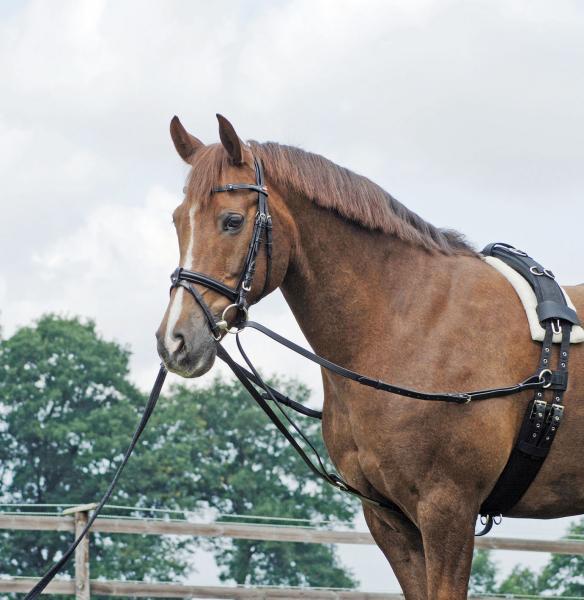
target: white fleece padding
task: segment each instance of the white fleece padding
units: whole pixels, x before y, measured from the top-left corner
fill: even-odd
[[[540,325],[536,312],[537,302],[536,296],[533,290],[529,284],[522,276],[500,259],[489,256],[483,257],[484,261],[493,267],[509,281],[518,295],[524,307],[528,321],[531,334],[533,340],[540,342],[544,341],[545,332],[544,328]],[[573,326],[571,333],[571,343],[579,343],[584,342],[584,329],[580,326]],[[563,288],[562,289],[569,307],[575,310],[575,307]],[[561,343],[561,334],[554,334],[553,339],[553,343]]]

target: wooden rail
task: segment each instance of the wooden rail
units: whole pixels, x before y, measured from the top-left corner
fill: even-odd
[[[403,595],[399,593],[383,593],[311,588],[257,587],[221,586],[199,586],[158,583],[147,583],[128,581],[111,581],[91,580],[91,592],[98,595],[132,597],[181,598],[229,599],[278,600],[286,599],[339,600],[404,600]],[[16,578],[14,579],[0,579],[0,590],[7,592],[26,593],[38,580],[34,578]],[[50,594],[72,594],[76,591],[74,581],[60,581],[50,584],[45,593]],[[469,600],[501,600],[501,598],[481,596],[477,598],[469,596]]]
[[[235,539],[249,539],[265,541],[300,542],[308,543],[374,545],[374,541],[369,532],[359,531],[337,531],[307,527],[219,522],[209,523],[198,523],[182,521],[141,520],[118,518],[97,518],[91,531],[106,533],[142,534],[161,535],[178,535],[204,537],[227,537]],[[541,552],[574,555],[584,555],[584,541],[528,539],[495,537],[476,538],[475,547],[479,549],[507,550]],[[69,516],[34,516],[14,514],[0,514],[0,529],[58,531],[65,531],[73,533],[75,529],[75,519]]]
[[[91,594],[135,598],[143,597],[164,598],[253,599],[271,600],[305,598],[328,600],[403,600],[403,595],[392,593],[369,593],[349,590],[212,586],[197,586],[177,584],[89,580],[89,538],[75,550],[75,580],[56,580],[49,585],[45,593],[75,595],[76,600],[90,600]],[[92,532],[161,535],[176,535],[309,543],[373,545],[374,541],[369,532],[339,531],[293,526],[232,523],[195,523],[184,521],[169,521],[149,519],[107,518],[98,518],[92,528]],[[0,513],[0,529],[50,531],[78,533],[87,521],[88,513],[94,506],[87,505],[67,510],[63,516],[47,516]],[[533,540],[494,537],[476,539],[476,548],[544,552],[575,555],[584,555],[584,541],[554,540]],[[4,578],[0,579],[0,592],[20,593],[29,591],[38,580],[33,578]],[[482,596],[480,600],[494,600]]]
[[[99,595],[130,597],[183,598],[232,599],[288,599],[305,598],[328,600],[403,600],[403,596],[398,593],[372,593],[348,591],[319,589],[279,588],[267,588],[257,587],[251,588],[231,586],[198,586],[163,583],[151,583],[120,581],[109,581],[91,580],[90,585],[92,594]],[[14,579],[0,579],[0,589],[4,592],[18,592],[23,593],[29,591],[38,580],[34,578],[16,578]],[[75,581],[61,581],[50,584],[45,593],[50,594],[75,594]]]

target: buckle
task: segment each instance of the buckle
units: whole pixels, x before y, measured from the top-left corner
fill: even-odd
[[[537,414],[538,419],[543,420],[545,416],[547,407],[547,402],[542,400],[534,400],[532,411],[530,417],[532,421]]]

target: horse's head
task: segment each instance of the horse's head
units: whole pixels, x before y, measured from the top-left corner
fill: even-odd
[[[223,117],[218,115],[221,144],[206,145],[186,131],[176,116],[172,119],[170,129],[173,142],[181,158],[192,167],[182,202],[174,211],[173,220],[178,236],[180,256],[179,266],[187,271],[205,275],[235,290],[241,288],[243,271],[249,262],[250,243],[257,229],[258,193],[255,189],[225,189],[231,183],[257,185],[257,175],[252,150],[240,140],[231,124]],[[200,376],[211,368],[216,355],[218,332],[212,330],[211,320],[219,321],[225,310],[235,300],[210,287],[192,281],[172,288],[169,304],[156,335],[159,355],[168,369],[186,377]],[[278,251],[274,253],[268,270],[265,241],[259,245],[255,269],[249,291],[245,290],[246,302],[253,303],[280,284],[287,268],[290,248],[278,235]],[[274,217],[281,200],[270,189],[270,210]],[[230,326],[242,313],[234,308],[227,311],[224,316]],[[187,291],[186,287],[195,287],[195,293]],[[196,291],[200,296],[200,301],[195,298]],[[210,315],[205,313],[205,308],[209,309]]]

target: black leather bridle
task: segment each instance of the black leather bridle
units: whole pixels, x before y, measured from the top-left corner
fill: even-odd
[[[252,288],[259,252],[264,241],[266,250],[266,272],[263,287],[258,297],[263,296],[268,288],[271,274],[272,222],[268,206],[268,191],[264,181],[263,167],[260,160],[254,159],[254,164],[256,184],[240,183],[229,184],[213,188],[211,193],[233,192],[248,190],[257,192],[257,209],[251,238],[240,278],[236,287],[232,288],[220,281],[208,275],[179,267],[171,274],[171,291],[178,287],[183,287],[194,299],[201,308],[208,322],[214,337],[218,342],[224,332],[230,331],[227,321],[228,314],[233,308],[236,312],[236,323],[241,323],[247,321],[247,313],[249,305],[247,297]],[[199,284],[228,298],[232,303],[224,309],[220,319],[216,319],[194,284]]]

